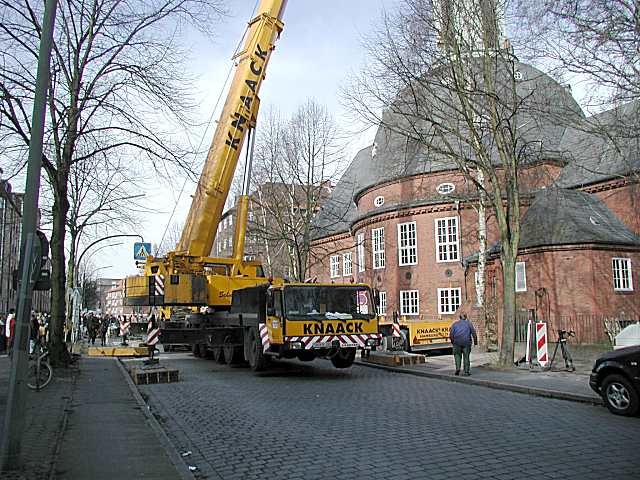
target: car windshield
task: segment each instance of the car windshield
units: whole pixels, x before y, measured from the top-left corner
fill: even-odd
[[[286,318],[293,320],[305,320],[314,319],[318,320],[329,319],[372,319],[376,315],[372,306],[370,290],[366,287],[344,286],[328,286],[311,285],[307,286],[286,286],[284,293]]]

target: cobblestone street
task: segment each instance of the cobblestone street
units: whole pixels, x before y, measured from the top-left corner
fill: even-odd
[[[174,384],[142,386],[140,390],[171,440],[180,453],[193,452],[183,458],[187,464],[197,467],[196,478],[224,479],[269,477],[290,479],[365,478],[480,478],[513,479],[526,478],[637,479],[640,468],[637,446],[640,439],[640,419],[615,417],[604,408],[395,373],[358,366],[345,371],[333,369],[328,362],[280,362],[267,373],[257,375],[245,368],[224,366],[184,354],[177,354],[162,362],[181,369],[182,381]]]

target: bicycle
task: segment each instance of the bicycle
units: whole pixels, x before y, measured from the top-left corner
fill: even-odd
[[[41,342],[37,340],[34,346],[34,349],[30,357],[27,376],[27,385],[30,389],[38,391],[46,386],[51,382],[53,375],[53,371],[51,366],[48,361],[49,352]]]

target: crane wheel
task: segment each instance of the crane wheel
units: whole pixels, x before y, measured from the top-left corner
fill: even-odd
[[[355,358],[356,350],[355,348],[348,348],[344,349],[341,349],[335,354],[330,358],[331,362],[335,368],[341,369],[350,367],[354,362]]]
[[[233,336],[227,335],[224,340],[222,349],[224,358],[226,364],[230,365],[238,363],[243,360],[243,355],[242,348],[234,345],[233,346],[234,340]]]
[[[212,354],[214,361],[221,364],[225,363],[223,351],[223,347],[217,346],[219,347],[213,347],[212,350]]]
[[[249,363],[251,369],[256,372],[264,370],[269,365],[269,358],[265,355],[264,355],[262,343],[256,327],[249,327],[246,334],[247,350],[247,360]]]

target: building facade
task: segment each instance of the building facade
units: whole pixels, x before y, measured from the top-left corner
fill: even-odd
[[[604,318],[640,319],[640,214],[640,161],[638,157],[638,137],[625,139],[615,145],[608,139],[615,134],[617,121],[638,119],[638,104],[629,104],[599,115],[598,123],[606,126],[603,134],[594,133],[585,124],[593,124],[593,118],[586,119],[568,90],[534,67],[516,61],[520,90],[539,93],[544,105],[563,106],[572,113],[572,126],[563,125],[552,116],[537,119],[535,130],[526,131],[539,143],[539,152],[533,161],[522,164],[519,173],[521,204],[521,238],[516,274],[516,293],[519,320],[534,318],[548,321],[551,329],[575,329],[580,343],[604,342]],[[337,283],[366,282],[378,291],[379,310],[382,315],[396,315],[425,320],[450,320],[465,312],[471,316],[488,344],[495,341],[501,328],[502,288],[499,237],[494,216],[488,211],[487,235],[488,259],[484,292],[486,314],[477,309],[475,279],[478,257],[478,190],[452,162],[440,159],[425,147],[410,146],[411,140],[386,125],[380,125],[373,145],[358,152],[317,218],[312,249],[314,260],[311,274],[319,281]]]
[[[300,270],[304,268],[301,264],[305,260],[300,253],[309,250],[304,248],[306,232],[308,237],[306,243],[310,241],[313,218],[330,195],[333,186],[327,181],[318,186],[306,186],[271,182],[261,184],[251,196],[244,250],[244,259],[249,260],[260,260],[267,276],[290,279],[301,278]],[[234,233],[237,220],[235,206],[224,212],[217,230],[216,238],[211,255],[215,257],[230,257],[233,252]]]
[[[11,184],[4,180],[0,180],[0,316],[6,316],[11,309],[17,309],[18,292],[13,289],[13,274],[19,267],[23,200],[24,194],[12,192]],[[32,299],[32,310],[40,312],[50,312],[50,291],[34,291]]]

